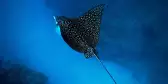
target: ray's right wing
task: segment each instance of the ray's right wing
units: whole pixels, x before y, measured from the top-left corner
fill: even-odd
[[[103,12],[105,5],[106,4],[102,4],[98,5],[92,8],[85,13],[84,14],[83,16],[79,17],[79,22],[80,26],[84,29],[80,29],[81,32],[83,32],[83,35],[86,40],[91,47],[95,47],[97,45],[99,38],[100,26],[103,13]]]

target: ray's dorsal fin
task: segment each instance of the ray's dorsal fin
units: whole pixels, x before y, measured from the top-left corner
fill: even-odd
[[[85,58],[88,59],[94,57],[92,56],[97,56],[98,54],[97,50],[94,48],[89,47],[87,50],[88,51],[84,53]]]

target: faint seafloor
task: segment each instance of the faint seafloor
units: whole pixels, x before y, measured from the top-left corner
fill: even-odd
[[[25,65],[16,63],[12,63],[14,62],[7,60],[9,61],[0,60],[0,84],[47,84],[48,79],[47,76],[46,77],[43,73],[39,72],[36,71],[29,68]]]

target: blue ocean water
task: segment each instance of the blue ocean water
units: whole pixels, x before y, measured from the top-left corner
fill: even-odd
[[[63,40],[60,34],[59,27],[55,23],[53,16],[57,16],[62,15],[69,17],[75,17],[79,16],[85,12],[90,8],[96,5],[104,3],[109,6],[105,9],[101,26],[101,30],[100,41],[98,47],[100,57],[104,64],[107,68],[118,84],[168,84],[168,69],[167,65],[168,35],[168,2],[161,0],[94,0],[7,0],[4,7],[6,15],[7,16],[6,20],[7,27],[5,28],[4,41],[3,48],[1,54],[7,59],[14,60],[18,60],[22,63],[35,70],[39,71],[43,73],[47,76],[49,80],[48,84],[114,84],[114,83],[99,62],[95,58],[87,59],[81,54],[71,49]]]

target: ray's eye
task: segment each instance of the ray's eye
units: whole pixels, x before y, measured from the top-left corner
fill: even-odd
[[[65,22],[61,20],[57,20],[57,25],[63,25],[64,23]]]
[[[57,21],[57,25],[63,25],[64,23],[64,21],[60,19],[57,19],[56,23]]]
[[[62,18],[58,16],[57,17],[53,16],[54,19],[57,26],[58,25],[59,26],[64,24],[64,22]]]
[[[62,25],[66,23],[66,18],[63,16],[57,16],[56,19],[58,25]]]

